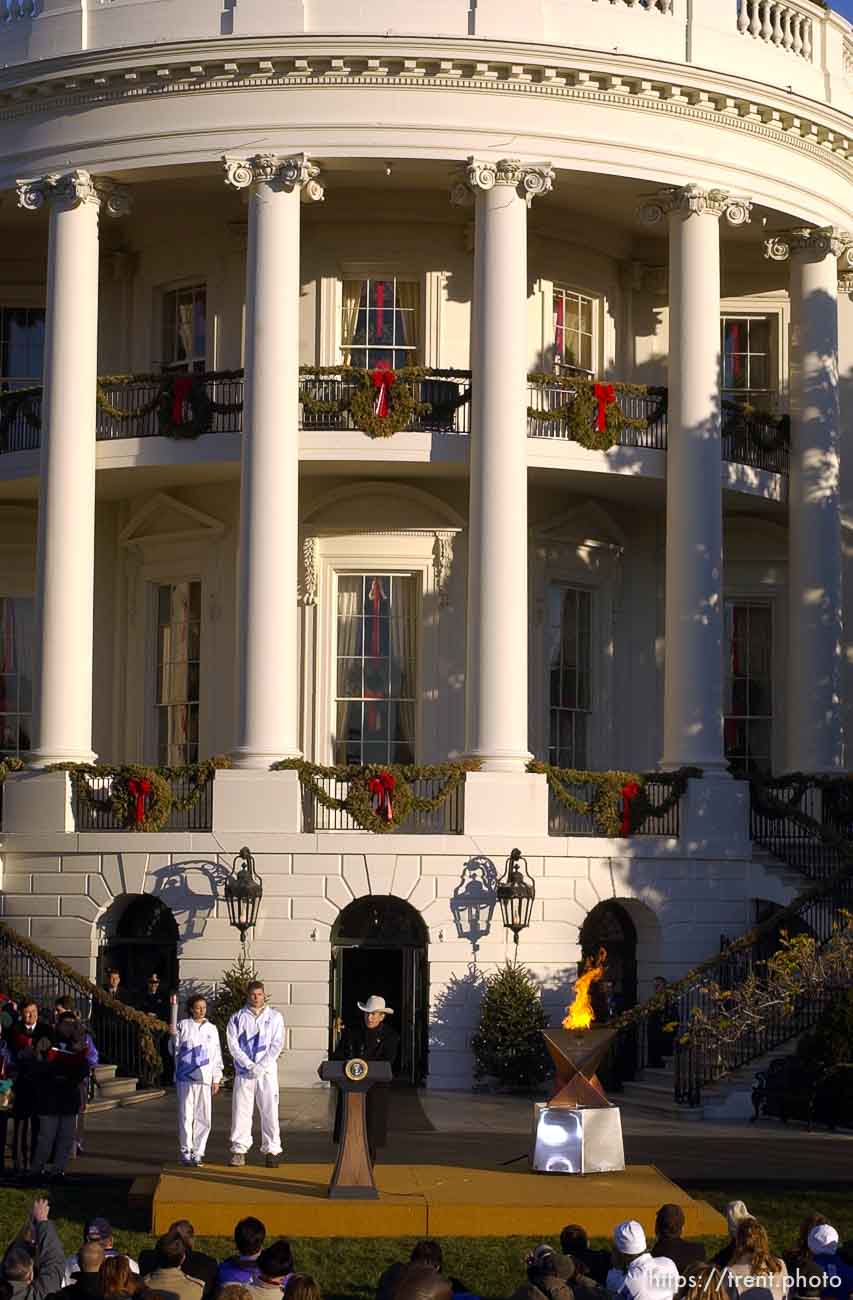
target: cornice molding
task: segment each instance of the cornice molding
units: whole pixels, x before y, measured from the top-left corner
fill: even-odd
[[[352,85],[396,89],[413,87],[540,96],[629,108],[649,113],[691,120],[770,140],[824,161],[848,181],[853,175],[853,134],[833,129],[814,117],[759,101],[760,87],[752,86],[742,95],[698,88],[666,77],[617,74],[586,66],[531,63],[511,64],[505,60],[394,56],[383,50],[381,56],[245,58],[232,62],[209,60],[203,64],[180,60],[122,69],[114,64],[108,69],[66,76],[46,75],[0,93],[0,122],[87,107],[211,91]],[[836,116],[838,111],[827,105],[827,115]],[[684,68],[685,74],[695,76],[695,69]],[[771,97],[775,89],[767,86],[765,93]]]

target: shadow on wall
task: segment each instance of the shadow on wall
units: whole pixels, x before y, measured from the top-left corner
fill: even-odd
[[[203,937],[208,919],[215,919],[217,896],[229,874],[225,865],[204,860],[190,860],[172,863],[149,873],[153,886],[151,892],[170,909],[178,924],[181,944]]]

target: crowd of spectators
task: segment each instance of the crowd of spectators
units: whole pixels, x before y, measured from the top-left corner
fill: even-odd
[[[771,1252],[766,1229],[739,1201],[726,1207],[730,1241],[709,1261],[702,1244],[684,1239],[684,1214],[677,1205],[663,1205],[658,1212],[651,1244],[640,1222],[630,1219],[614,1226],[610,1249],[592,1249],[583,1226],[570,1223],[561,1232],[559,1248],[543,1242],[528,1255],[512,1300],[787,1300],[853,1300],[853,1242],[841,1245],[837,1231],[817,1213],[804,1220],[794,1244],[778,1258]],[[112,1226],[102,1217],[87,1220],[78,1252],[66,1259],[50,1217],[48,1200],[38,1198],[17,1239],[7,1248],[0,1271],[0,1300],[276,1300],[323,1300],[313,1277],[299,1271],[287,1239],[267,1241],[265,1225],[253,1216],[240,1220],[234,1231],[235,1253],[220,1262],[196,1248],[193,1225],[180,1219],[135,1261],[115,1246]],[[426,1240],[418,1242],[407,1258],[391,1263],[379,1280],[375,1300],[480,1300],[471,1283],[445,1274],[441,1243]]]
[[[5,1169],[9,1119],[13,1119],[12,1161],[16,1171],[29,1172],[34,1181],[49,1177],[60,1180],[64,1178],[69,1161],[83,1149],[84,1117],[94,1069],[99,1059],[94,1039],[72,999],[67,996],[58,997],[49,1013],[40,1008],[35,999],[24,997],[16,1004],[10,996],[0,993],[0,1170]]]

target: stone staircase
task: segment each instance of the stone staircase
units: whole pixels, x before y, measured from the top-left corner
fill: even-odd
[[[671,1061],[660,1068],[648,1067],[643,1070],[641,1079],[625,1083],[622,1092],[610,1095],[626,1116],[665,1118],[677,1122],[712,1122],[735,1123],[749,1120],[754,1116],[751,1097],[756,1074],[766,1069],[775,1057],[787,1055],[795,1049],[798,1038],[792,1038],[787,1045],[781,1045],[721,1079],[714,1085],[705,1087],[702,1092],[702,1104],[694,1108],[674,1101],[674,1074]]]
[[[165,1090],[161,1088],[138,1089],[138,1080],[134,1077],[117,1077],[117,1065],[100,1064],[94,1068],[95,1095],[88,1105],[86,1113],[91,1115],[120,1107],[135,1105],[159,1098],[165,1095]]]

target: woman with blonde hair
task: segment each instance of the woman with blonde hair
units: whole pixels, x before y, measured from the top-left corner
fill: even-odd
[[[733,1257],[727,1269],[727,1277],[733,1290],[740,1294],[758,1287],[768,1290],[775,1300],[785,1300],[790,1286],[790,1279],[783,1261],[771,1253],[767,1231],[761,1223],[753,1218],[746,1218],[739,1223],[735,1237]]]

